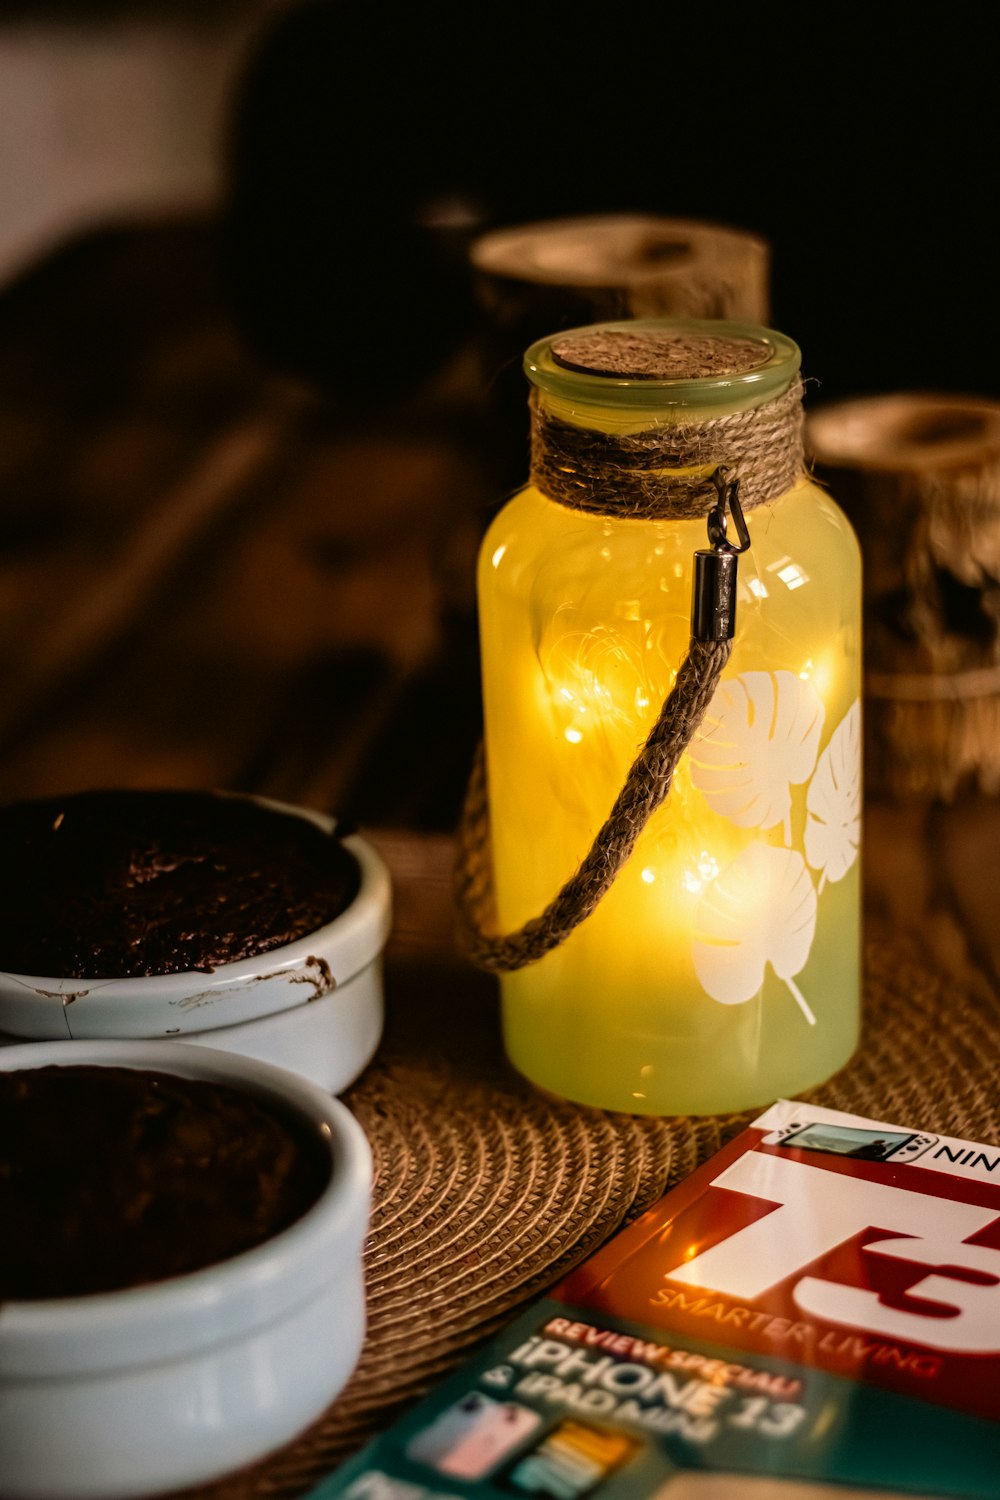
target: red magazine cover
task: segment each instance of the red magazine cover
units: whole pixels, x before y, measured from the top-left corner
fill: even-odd
[[[831,1496],[915,1495],[990,1500],[1000,1498],[1000,1148],[781,1100],[705,1164],[551,1290],[465,1366],[313,1492],[317,1500],[439,1500],[439,1496],[516,1497],[684,1500],[815,1500]]]

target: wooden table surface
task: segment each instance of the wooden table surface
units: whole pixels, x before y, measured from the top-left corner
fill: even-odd
[[[346,401],[263,367],[231,318],[214,273],[212,226],[194,222],[110,231],[68,246],[0,295],[0,801],[100,786],[214,787],[254,792],[331,811],[361,827],[387,858],[395,888],[395,924],[387,955],[387,1003],[410,999],[425,975],[458,974],[471,995],[491,999],[493,981],[472,971],[453,948],[449,888],[453,832],[481,723],[472,569],[479,537],[498,503],[496,479],[511,457],[496,454],[478,352],[471,343],[419,391]],[[874,930],[908,932],[932,965],[964,984],[1000,989],[1000,803],[969,789],[949,805],[884,801],[865,805],[865,909]],[[996,1055],[974,1063],[995,1080]],[[982,1138],[1000,1140],[1000,1112]]]

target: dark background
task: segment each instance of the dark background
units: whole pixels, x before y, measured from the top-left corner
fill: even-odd
[[[492,227],[583,213],[644,211],[727,224],[763,235],[772,248],[772,323],[801,344],[813,400],[890,390],[948,390],[1000,396],[997,362],[995,85],[984,11],[960,6],[931,14],[915,7],[772,7],[524,4],[384,6],[313,0],[277,9],[248,60],[232,116],[225,278],[242,322],[263,355],[341,391],[364,380],[401,387],[428,377],[467,332],[474,312],[462,252],[471,234]]]

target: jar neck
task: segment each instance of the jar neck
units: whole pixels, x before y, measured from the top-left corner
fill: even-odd
[[[722,466],[738,481],[741,506],[745,511],[781,497],[799,481],[804,472],[802,384],[796,375],[786,389],[771,399],[719,415],[675,409],[636,431],[608,431],[605,422],[588,426],[578,410],[575,421],[568,421],[536,386],[530,392],[531,438],[531,483],[548,498],[564,506],[587,513],[634,519],[676,519],[705,517],[718,501],[712,475]]]

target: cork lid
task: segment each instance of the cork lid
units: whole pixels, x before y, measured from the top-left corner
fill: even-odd
[[[745,374],[768,363],[773,354],[773,346],[765,340],[712,334],[697,334],[653,328],[635,331],[608,327],[599,327],[554,338],[550,346],[553,360],[563,368],[590,374],[634,380],[687,380]]]
[[[753,406],[786,390],[799,370],[800,352],[792,340],[768,328],[716,320],[652,318],[603,323],[563,330],[533,344],[525,354],[524,367],[529,380],[540,390],[573,402],[654,410],[671,406]]]

